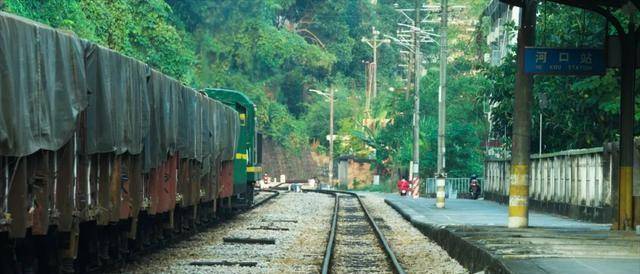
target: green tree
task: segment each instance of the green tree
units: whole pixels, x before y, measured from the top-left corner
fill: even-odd
[[[604,142],[617,141],[619,125],[619,98],[620,90],[618,69],[609,69],[605,75],[599,76],[536,76],[534,84],[534,97],[531,133],[538,133],[539,113],[543,115],[543,152],[552,152],[562,150],[602,146]],[[540,15],[538,16],[536,40],[538,46],[579,48],[584,47],[603,47],[606,30],[604,18],[597,14],[553,3],[546,2],[540,6]],[[493,107],[492,114],[493,137],[501,138],[509,145],[511,136],[511,124],[516,65],[513,51],[500,66],[486,69],[485,73],[494,86],[486,91],[485,95]],[[538,134],[532,134],[531,143],[532,147],[538,147]],[[541,98],[547,98],[545,108],[540,107]],[[635,134],[640,134],[640,127],[636,126]],[[640,115],[636,115],[636,125],[640,120]],[[636,89],[640,90],[637,84]]]
[[[8,0],[5,7],[7,11],[36,20],[54,27],[73,31],[81,37],[91,40],[97,43],[148,63],[163,72],[186,82],[193,82],[193,73],[192,68],[195,62],[194,53],[190,46],[188,35],[174,26],[171,21],[171,9],[163,0],[138,1],[130,0],[54,0],[48,1]]]

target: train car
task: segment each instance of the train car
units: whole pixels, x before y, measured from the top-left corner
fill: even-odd
[[[241,127],[246,137],[256,132],[252,121],[250,131],[245,117],[254,117],[253,104],[237,103],[247,108],[242,128],[238,106],[225,104],[187,86],[139,61],[77,37],[72,33],[57,30],[21,17],[0,12],[0,273],[87,273],[100,266],[117,262],[150,246],[157,246],[178,235],[196,231],[198,226],[212,221],[220,207],[230,204],[233,197],[248,198],[246,184],[254,179],[246,171],[257,165],[253,138],[240,138]],[[244,164],[244,169],[236,175],[233,169]]]
[[[260,180],[262,176],[262,136],[257,130],[256,106],[246,95],[238,91],[233,90],[208,88],[204,90],[207,95],[233,108],[238,112],[240,121],[240,133],[238,136],[236,152],[234,161],[224,166],[222,171],[233,170],[233,188],[232,193],[235,197],[237,202],[235,204],[239,206],[246,206],[252,204],[254,194],[253,192],[256,182]]]

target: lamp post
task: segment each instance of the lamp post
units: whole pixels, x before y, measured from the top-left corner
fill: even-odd
[[[329,134],[328,138],[329,144],[329,175],[328,173],[329,180],[329,184],[333,185],[333,154],[334,132],[334,93],[335,89],[329,87],[329,95],[328,93],[313,89],[308,90],[324,97],[329,100],[330,108]]]

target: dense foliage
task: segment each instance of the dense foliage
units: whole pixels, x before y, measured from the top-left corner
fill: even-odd
[[[364,122],[365,61],[371,61],[372,49],[359,39],[371,36],[372,26],[386,34],[395,34],[400,15],[393,6],[412,8],[415,1],[293,0],[240,0],[236,1],[166,0],[5,0],[4,10],[74,32],[81,36],[139,59],[192,86],[229,88],[243,91],[258,104],[259,130],[293,152],[314,142],[322,153],[327,147],[329,107],[324,98],[307,91],[311,89],[336,89],[336,155],[348,154],[375,160],[378,171],[385,174],[405,172],[412,155],[412,99],[406,91],[412,84],[400,81],[398,69],[400,46],[384,45],[379,48],[378,73],[379,97],[374,100],[370,121]],[[515,57],[509,55],[500,66],[490,67],[481,59],[488,50],[482,39],[486,25],[455,25],[449,27],[449,87],[447,97],[447,171],[450,177],[468,176],[473,173],[482,174],[484,142],[489,139],[501,139],[507,148],[511,134],[512,101],[515,78]],[[594,77],[536,77],[533,120],[542,111],[545,151],[598,146],[617,137],[619,85],[616,70],[610,70],[606,75]],[[537,45],[575,47],[601,45],[605,30],[603,19],[597,15],[545,2],[539,11]],[[427,63],[421,79],[421,172],[423,177],[434,175],[436,160],[438,77],[439,71],[437,63]],[[480,18],[488,0],[451,0],[450,4],[467,6],[458,19]],[[421,46],[424,54],[437,56],[438,45],[426,44]],[[541,97],[549,98],[545,108],[541,109],[537,103]],[[493,119],[490,123],[485,117],[490,105]],[[434,31],[438,32],[438,24],[432,24]],[[538,138],[533,134],[534,148]],[[437,58],[427,58],[432,62],[437,62]]]
[[[483,173],[483,142],[487,134],[487,123],[483,113],[483,94],[489,87],[489,82],[479,70],[483,65],[477,57],[478,48],[468,46],[475,45],[475,35],[468,25],[449,27],[449,53],[447,105],[446,148],[446,171],[450,177],[463,177]],[[354,133],[376,149],[375,155],[379,166],[389,172],[398,174],[407,173],[408,164],[412,159],[412,125],[413,97],[407,97],[404,91],[407,87],[413,92],[413,85],[399,81],[391,74],[381,85],[383,90],[393,87],[397,92],[385,93],[375,106],[376,116],[379,120],[389,119],[390,123],[385,127],[381,127]],[[434,63],[427,63],[424,68],[425,73],[421,79],[420,156],[420,170],[423,177],[431,177],[436,173],[438,113],[439,65],[436,58]],[[479,17],[487,1],[452,1],[451,5],[462,4],[467,7],[457,19],[474,18]],[[394,32],[399,15],[390,4],[382,4],[378,13],[385,16],[381,20],[384,27],[390,33]],[[439,48],[433,44],[422,44],[423,55],[438,55]],[[382,64],[394,69],[398,62],[397,53],[401,48],[394,45],[395,57],[390,64]],[[413,1],[399,1],[400,6],[409,8],[413,7]],[[435,32],[439,31],[437,23],[425,27],[433,27]],[[440,1],[430,1],[436,4]]]
[[[73,31],[81,37],[88,39],[148,63],[166,73],[186,82],[193,82],[193,76],[192,66],[196,63],[194,53],[190,47],[191,42],[188,35],[183,31],[172,24],[172,10],[163,0],[136,1],[128,0],[58,0],[42,1],[20,0],[6,0],[5,9],[10,12],[27,17],[52,26]]]
[[[539,114],[542,112],[543,152],[551,152],[569,149],[585,148],[602,146],[606,142],[616,141],[619,137],[619,103],[620,97],[619,70],[610,68],[604,76],[535,76],[534,81],[532,127],[532,153],[538,153]],[[604,47],[605,33],[613,34],[613,29],[605,30],[605,19],[597,14],[549,2],[545,2],[539,5],[539,16],[537,22],[536,45],[543,47],[591,48]],[[493,126],[492,137],[503,140],[507,149],[510,148],[512,108],[516,66],[514,53],[510,54],[501,66],[486,69],[485,74],[492,84],[492,88],[485,92],[490,103],[494,105],[492,125]],[[640,112],[636,111],[636,123],[635,134],[640,135]],[[636,109],[640,109],[640,100],[636,99]],[[636,95],[640,87],[636,84]],[[517,35],[514,30],[512,35]]]
[[[371,48],[359,39],[370,34],[373,26],[387,34],[394,33],[399,15],[393,8],[394,1],[380,1],[375,5],[368,1],[333,0],[321,1],[306,0],[232,1],[168,0],[56,0],[46,1],[6,0],[5,10],[60,28],[71,30],[79,35],[144,61],[172,76],[196,87],[220,87],[240,90],[248,94],[258,105],[259,126],[264,133],[291,150],[319,141],[321,152],[327,148],[328,105],[324,98],[306,91],[311,88],[325,90],[330,87],[336,89],[336,133],[340,136],[336,148],[337,153],[376,158],[380,172],[406,167],[411,154],[411,101],[406,99],[404,92],[389,92],[389,87],[400,91],[404,84],[397,80],[398,46],[379,47],[378,84],[380,95],[373,103],[374,126],[370,129],[363,126],[363,109],[365,78],[363,61],[371,61]],[[469,61],[471,57],[463,52],[452,66],[460,70],[451,75],[451,122],[449,146],[450,172],[459,175],[481,171],[482,155],[480,148],[484,127],[476,98],[479,90],[471,81]],[[435,130],[437,126],[436,111],[437,71],[430,65],[430,72],[425,75],[421,92],[423,98],[423,173],[430,174],[435,164]],[[472,15],[477,17],[485,0],[471,1]],[[415,1],[397,1],[402,6],[413,7]],[[434,45],[424,45],[425,52],[438,50]],[[451,44],[468,44],[470,40],[458,41],[454,39]],[[467,119],[467,115],[475,115],[477,119]]]

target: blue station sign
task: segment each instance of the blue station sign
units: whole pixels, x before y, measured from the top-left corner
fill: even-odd
[[[598,75],[605,74],[606,70],[605,53],[603,49],[575,49],[553,48],[547,48],[527,47],[525,50],[525,73],[530,74],[545,74],[552,75],[556,74],[569,75]]]

